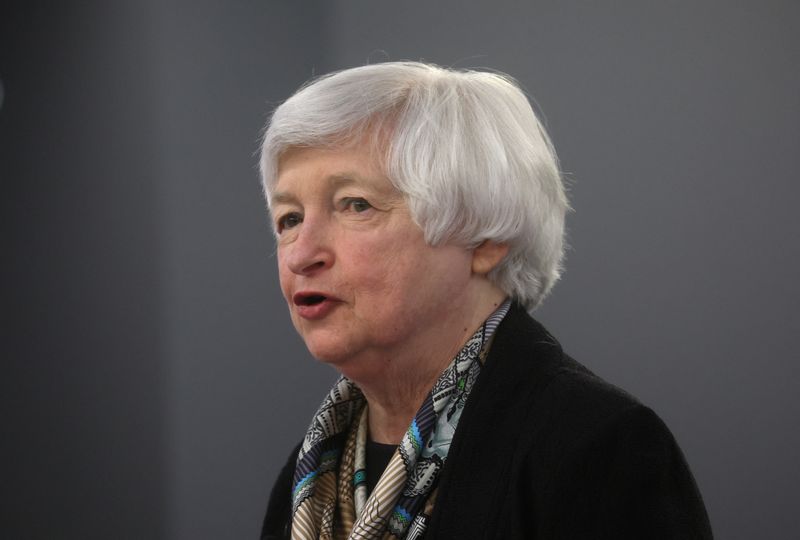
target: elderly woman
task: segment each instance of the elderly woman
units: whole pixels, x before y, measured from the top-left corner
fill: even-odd
[[[710,538],[710,531],[702,500],[678,446],[658,416],[629,395],[604,382],[565,354],[556,340],[527,314],[538,306],[559,277],[567,203],[555,153],[545,131],[522,92],[509,77],[487,72],[456,71],[419,63],[385,63],[337,72],[304,86],[273,113],[264,137],[260,169],[276,235],[280,283],[294,325],[314,357],[335,367],[342,375],[320,406],[301,444],[292,452],[273,489],[262,532],[264,539]]]

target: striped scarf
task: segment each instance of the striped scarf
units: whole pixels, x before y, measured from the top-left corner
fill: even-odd
[[[345,377],[340,377],[316,413],[299,452],[293,483],[291,540],[416,540],[423,536],[435,502],[438,475],[446,460],[451,441],[467,399],[481,370],[495,329],[508,311],[511,303],[507,299],[485,322],[466,343],[437,380],[417,413],[372,493],[367,495],[365,466],[368,409],[365,397],[358,387]]]

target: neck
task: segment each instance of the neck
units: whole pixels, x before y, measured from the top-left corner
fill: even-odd
[[[423,391],[413,388],[407,388],[405,395],[397,394],[379,393],[364,391],[369,407],[368,423],[370,439],[376,442],[386,444],[399,444],[411,422],[430,389],[426,384]],[[431,387],[436,379],[430,382]],[[384,398],[391,396],[388,400]]]
[[[422,340],[427,346],[408,349],[406,355],[377,359],[384,368],[370,377],[356,378],[347,375],[359,385],[369,404],[369,433],[372,441],[388,444],[399,444],[412,420],[435,382],[467,340],[499,306],[506,296],[501,291],[494,289],[482,296],[474,308],[450,319],[434,329],[426,329],[430,339]]]

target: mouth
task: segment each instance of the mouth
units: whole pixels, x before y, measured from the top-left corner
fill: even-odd
[[[293,297],[293,301],[296,306],[314,306],[320,304],[329,299],[332,298],[316,292],[302,292],[294,295]]]
[[[329,314],[339,305],[338,299],[334,297],[315,291],[304,291],[295,294],[292,298],[295,308],[296,313],[302,318],[311,321],[324,319]]]

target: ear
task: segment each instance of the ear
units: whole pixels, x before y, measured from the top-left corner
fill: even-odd
[[[485,275],[495,268],[507,254],[509,250],[508,244],[504,243],[499,243],[489,240],[485,240],[473,250],[472,265],[472,271],[474,274]]]

